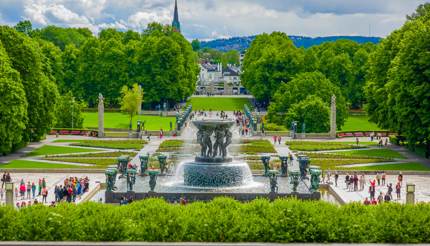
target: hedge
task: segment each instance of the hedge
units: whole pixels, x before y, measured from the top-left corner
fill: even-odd
[[[89,203],[79,205],[63,204],[53,208],[39,205],[19,210],[8,207],[0,207],[0,240],[57,241],[123,241],[198,242],[332,242],[347,243],[430,243],[430,204],[411,205],[387,204],[376,206],[366,206],[358,204],[339,206],[320,201],[277,200],[273,202],[265,200],[255,200],[249,203],[242,203],[226,198],[219,198],[207,203],[200,202],[184,205],[169,204],[160,199],[151,199],[123,206]]]

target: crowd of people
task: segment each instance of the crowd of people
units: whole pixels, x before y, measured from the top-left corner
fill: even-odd
[[[65,179],[63,185],[56,185],[54,189],[55,197],[55,202],[58,202],[65,201],[69,203],[77,201],[76,200],[76,198],[80,198],[85,192],[88,192],[89,188],[89,179],[87,175],[86,177],[82,178],[72,177]]]
[[[16,201],[16,207],[19,208],[25,207],[40,203],[44,204],[48,204],[49,187],[47,186],[47,182],[45,178],[40,178],[35,181],[25,180],[23,177],[18,184],[15,184],[14,191],[14,196]],[[65,179],[62,185],[56,185],[54,189],[55,200],[51,201],[50,205],[54,207],[56,203],[63,201],[68,202],[75,202],[77,198],[81,196],[89,190],[89,177],[84,177],[80,178],[74,177],[70,177]],[[12,182],[12,179],[10,173],[4,173],[1,177],[2,184],[0,190],[0,199],[1,201],[5,200],[5,183]]]
[[[248,118],[240,111],[234,111],[233,113],[235,118],[236,126],[238,127],[240,136],[250,136],[252,133],[251,124]]]
[[[387,182],[387,175],[384,171],[380,173],[375,173],[377,174],[368,180],[367,181],[365,174],[360,174],[356,173],[350,174],[347,173],[345,176],[345,190],[352,192],[357,192],[364,191],[367,183],[368,185],[368,192],[369,196],[362,202],[366,205],[376,204],[380,204],[384,202],[388,202],[401,199],[401,192],[403,181],[403,176],[401,172],[397,176],[396,184],[390,183]],[[331,183],[331,174],[329,170],[322,178],[323,183]],[[338,187],[339,174],[336,171],[334,174],[334,183],[335,187]],[[377,188],[379,188],[380,191],[377,197]],[[385,192],[381,191],[382,189],[386,189]],[[395,192],[395,197],[393,197],[393,192]]]

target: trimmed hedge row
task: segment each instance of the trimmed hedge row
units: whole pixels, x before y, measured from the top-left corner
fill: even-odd
[[[197,202],[185,206],[169,204],[160,199],[152,199],[133,203],[127,206],[119,206],[91,203],[79,205],[62,204],[54,208],[39,205],[18,211],[9,207],[0,207],[0,240],[95,241],[133,241],[198,242],[333,242],[356,243],[430,243],[430,204],[409,205],[387,204],[376,206],[365,206],[358,204],[339,206],[319,201],[277,200],[273,202],[258,200],[248,203],[242,203],[226,198],[219,198],[209,203]]]

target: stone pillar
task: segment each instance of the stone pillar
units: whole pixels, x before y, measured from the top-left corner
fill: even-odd
[[[5,184],[6,196],[6,205],[13,206],[14,206],[14,183],[10,182],[6,182]]]
[[[336,124],[336,97],[334,94],[331,99],[331,103],[330,118],[330,137],[332,138],[336,138],[336,131],[337,127]]]
[[[104,137],[104,99],[101,93],[99,95],[98,113],[98,137],[100,138]]]

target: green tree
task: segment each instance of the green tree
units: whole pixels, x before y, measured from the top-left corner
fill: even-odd
[[[267,34],[258,35],[249,48],[246,53],[243,65],[243,69],[244,71],[241,77],[243,84],[247,90],[253,94],[256,99],[261,101],[265,104],[267,104],[273,96],[275,92],[282,84],[287,83],[298,73],[304,70],[304,54],[302,49],[297,49],[287,35],[283,33],[275,32],[269,35]]]
[[[430,32],[429,28],[430,24],[430,12],[424,12],[420,6],[416,13],[406,22],[402,28],[393,32],[383,41],[372,55],[370,60],[368,80],[366,87],[366,95],[368,103],[366,108],[372,120],[378,123],[381,127],[395,131],[402,135],[406,136],[411,147],[414,147],[416,143],[424,143],[427,145],[426,152],[427,158],[430,154],[430,110],[430,86],[428,81],[430,81],[430,59],[428,55],[430,44]]]
[[[197,39],[193,39],[191,43],[193,51],[199,51],[200,49],[200,41]]]
[[[130,125],[129,129],[131,130],[132,126],[133,118],[138,112],[139,108],[141,106],[143,99],[143,92],[137,84],[133,84],[132,88],[130,89],[126,86],[123,87],[121,91],[122,96],[121,103],[121,110],[128,113],[130,117]]]
[[[337,125],[339,129],[342,127],[347,117],[347,107],[345,99],[338,86],[332,84],[322,73],[318,72],[299,73],[293,80],[286,84],[282,84],[274,95],[273,99],[268,108],[268,114],[267,116],[270,122],[282,125],[286,125],[285,120],[285,113],[295,104],[305,100],[309,95],[314,95],[322,99],[328,107],[331,102],[332,95],[336,95],[337,113]]]
[[[12,68],[19,72],[22,83],[24,87],[26,97],[28,104],[28,110],[27,114],[29,119],[26,126],[26,131],[23,138],[24,142],[31,141],[38,141],[45,134],[49,131],[55,118],[55,107],[58,97],[58,91],[55,83],[48,78],[52,75],[46,73],[43,69],[43,62],[45,57],[37,42],[33,40],[24,34],[18,32],[14,29],[6,26],[0,26],[0,39],[11,61]]]
[[[226,68],[228,64],[235,65],[239,65],[240,61],[240,55],[239,51],[235,50],[229,50],[231,51],[224,52],[221,59],[223,67]]]
[[[9,58],[0,40],[0,117],[0,154],[8,154],[25,143],[23,137],[28,118],[27,117],[27,101],[23,85],[21,82],[19,74],[16,70],[12,69]]]
[[[58,102],[56,114],[56,119],[55,128],[82,128],[84,119],[82,113],[81,114],[84,104],[78,100],[74,98],[72,92],[69,92],[60,97]]]
[[[48,26],[41,29],[34,30],[31,35],[32,37],[36,37],[52,42],[62,50],[69,44],[74,44],[77,48],[84,44],[87,39],[93,36],[90,30],[86,28],[65,28],[54,26]]]
[[[76,48],[73,44],[69,44],[62,53],[63,73],[63,81],[59,83],[59,88],[61,93],[65,93],[68,91],[73,91],[75,96],[79,98],[84,98],[83,96],[84,92],[80,86],[78,82],[78,70],[79,66],[78,59],[80,54],[80,50]]]
[[[330,110],[328,105],[320,98],[316,96],[311,95],[304,100],[292,105],[285,116],[284,124],[288,129],[294,120],[298,122],[298,130],[299,132],[304,122],[305,124],[305,131],[308,132],[315,133],[328,132],[330,127],[330,122],[329,118]]]
[[[14,28],[19,32],[26,34],[28,36],[30,36],[33,30],[32,25],[32,24],[29,20],[25,20],[17,23]]]

